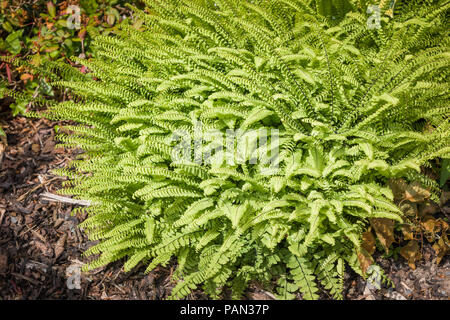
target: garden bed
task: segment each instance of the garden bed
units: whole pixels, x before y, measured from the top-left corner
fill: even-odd
[[[52,169],[64,167],[80,151],[55,148],[55,126],[62,124],[43,120],[20,117],[12,118],[7,111],[1,114],[1,124],[6,132],[8,145],[4,153],[0,169],[0,300],[29,299],[90,299],[94,300],[135,299],[165,299],[174,285],[170,281],[171,267],[159,267],[147,275],[143,275],[144,266],[125,274],[122,269],[123,262],[119,261],[108,266],[82,275],[79,289],[68,289],[67,280],[73,275],[68,271],[77,269],[85,261],[81,253],[93,244],[77,226],[85,217],[83,215],[71,216],[72,205],[41,199],[44,192],[56,193],[63,180],[51,173]],[[370,291],[365,282],[361,277],[352,272],[346,274],[344,298],[353,300],[376,299],[424,299],[443,300],[448,299],[450,291],[450,261],[448,254],[437,266],[435,253],[430,244],[424,242],[422,250],[423,259],[417,263],[416,270],[412,270],[403,258],[385,258],[378,256],[377,261],[395,285],[395,288]],[[272,295],[254,283],[246,293],[246,299],[272,299]],[[208,299],[198,289],[189,299]],[[320,296],[324,299],[331,298],[323,291]]]

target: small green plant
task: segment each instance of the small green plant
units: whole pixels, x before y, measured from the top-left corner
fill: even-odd
[[[420,167],[436,157],[450,157],[449,92],[448,83],[449,65],[448,36],[430,44],[428,35],[442,29],[449,2],[427,6],[400,21],[384,19],[380,29],[367,30],[367,13],[352,12],[333,27],[305,0],[250,1],[220,0],[147,1],[147,10],[134,9],[134,24],[123,24],[116,35],[95,37],[92,60],[73,58],[90,71],[84,74],[71,67],[53,63],[50,67],[63,75],[59,80],[54,76],[51,85],[69,89],[76,99],[51,106],[47,112],[29,115],[81,123],[68,128],[74,134],[59,136],[66,146],[81,148],[86,152],[68,168],[57,172],[70,178],[64,192],[90,201],[89,216],[81,225],[93,240],[102,240],[86,251],[86,256],[100,255],[83,268],[88,271],[126,257],[125,272],[142,262],[147,263],[147,272],[158,266],[176,262],[172,298],[183,298],[200,285],[210,297],[219,298],[224,287],[231,288],[233,298],[240,298],[250,281],[260,281],[284,299],[296,297],[299,289],[303,299],[318,299],[320,285],[338,299],[342,298],[344,265],[363,275],[368,267],[361,258],[366,255],[360,240],[371,219],[387,218],[402,221],[403,214],[393,202],[394,197],[387,183],[392,178],[420,181],[434,193],[438,192],[437,183],[421,174]],[[256,133],[239,151],[228,147],[223,134],[238,131]],[[185,149],[194,151],[194,156],[175,158],[174,153],[182,139]],[[255,150],[271,159],[269,172],[265,161],[254,161]],[[266,143],[255,144],[264,132],[277,132],[268,137]],[[240,159],[235,162],[217,161],[223,154]]]
[[[0,5],[0,55],[6,54],[15,56],[15,63],[4,64],[0,62],[0,71],[3,67],[6,71],[0,75],[0,99],[8,95],[15,99],[10,105],[13,115],[22,114],[35,102],[37,95],[54,96],[54,92],[43,77],[39,77],[34,69],[45,65],[45,61],[69,62],[69,56],[82,56],[90,58],[92,54],[90,47],[91,39],[99,34],[107,34],[115,30],[123,18],[124,13],[129,14],[122,6],[126,1],[108,1],[104,0],[78,1],[55,1],[41,0],[37,1],[15,0],[9,1],[1,0]],[[70,9],[70,5],[79,7],[79,26],[72,28],[69,22],[76,12]],[[27,63],[20,62],[25,59]]]

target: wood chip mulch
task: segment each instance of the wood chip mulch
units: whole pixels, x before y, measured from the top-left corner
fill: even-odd
[[[172,284],[167,280],[171,270],[160,268],[148,275],[143,275],[142,268],[130,273],[123,273],[119,262],[93,272],[82,274],[78,286],[77,277],[84,258],[80,255],[92,244],[77,226],[86,217],[83,215],[71,216],[72,206],[56,202],[48,202],[41,199],[41,195],[45,192],[55,193],[61,186],[62,178],[54,175],[50,170],[63,167],[80,152],[55,147],[55,125],[62,125],[42,119],[31,119],[19,116],[14,118],[3,112],[0,116],[0,123],[7,135],[7,146],[0,164],[0,300],[29,299],[160,299],[166,297]]]
[[[71,215],[72,205],[45,201],[40,196],[45,192],[55,193],[61,186],[62,178],[54,175],[50,170],[63,167],[81,151],[55,148],[55,125],[62,125],[42,119],[31,119],[19,116],[14,118],[7,111],[0,113],[0,123],[7,135],[7,145],[0,160],[0,300],[41,299],[101,299],[105,300],[124,299],[165,299],[174,285],[170,280],[171,268],[158,268],[149,274],[144,276],[145,266],[128,273],[123,273],[121,261],[95,271],[78,275],[83,261],[82,252],[93,245],[77,226],[86,217],[82,214],[77,216]],[[395,289],[371,293],[367,291],[365,281],[351,272],[346,275],[345,299],[448,299],[450,291],[450,262],[448,256],[437,266],[434,261],[434,253],[429,245],[424,245],[424,257],[415,270],[411,270],[402,258],[379,259],[379,263],[395,283]],[[253,285],[247,293],[247,299],[272,299],[273,295]],[[203,299],[207,298],[199,290],[187,298],[194,299]],[[323,298],[328,299],[327,295],[323,293]]]

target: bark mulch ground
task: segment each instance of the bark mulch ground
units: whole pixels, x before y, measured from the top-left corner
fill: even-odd
[[[0,114],[0,123],[7,135],[7,146],[0,161],[0,300],[35,299],[165,299],[173,286],[169,277],[172,272],[171,268],[158,268],[147,275],[143,274],[144,267],[129,273],[123,273],[120,261],[90,273],[82,274],[78,284],[77,274],[83,261],[82,252],[92,245],[77,225],[86,217],[82,215],[71,216],[72,205],[42,200],[43,192],[56,193],[63,179],[52,174],[51,170],[63,167],[80,152],[55,148],[55,125],[62,125],[45,120],[18,117],[12,118],[7,111]],[[372,292],[366,287],[366,282],[354,273],[348,272],[345,281],[345,299],[448,299],[450,291],[450,263],[448,256],[436,266],[434,252],[430,245],[424,244],[423,260],[418,265],[416,270],[411,270],[405,261],[400,257],[396,259],[379,257],[378,261],[395,284],[395,289],[388,289]],[[247,299],[272,299],[272,295],[254,285],[247,293]],[[195,299],[203,299],[207,298],[198,290],[188,298]],[[328,299],[327,295],[323,293],[323,298]]]

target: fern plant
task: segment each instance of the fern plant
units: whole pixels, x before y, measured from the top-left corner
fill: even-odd
[[[367,30],[365,13],[350,12],[339,24],[332,27],[325,18],[317,14],[310,0],[245,0],[148,0],[146,10],[133,9],[137,20],[132,24],[124,24],[116,36],[98,36],[95,42],[96,57],[90,60],[74,59],[91,71],[85,75],[70,66],[52,65],[62,76],[53,78],[52,85],[70,89],[75,100],[50,106],[47,111],[30,115],[75,121],[81,124],[67,127],[73,134],[59,136],[66,146],[82,148],[86,152],[60,173],[70,178],[63,192],[90,201],[89,216],[82,224],[91,239],[102,241],[86,251],[86,256],[99,255],[84,267],[88,271],[126,257],[125,272],[142,263],[148,264],[147,270],[176,261],[175,285],[170,298],[183,298],[199,286],[214,299],[220,297],[223,288],[231,288],[233,298],[240,298],[250,281],[260,280],[284,299],[294,298],[299,290],[303,299],[317,299],[322,287],[338,300],[342,298],[344,268],[347,264],[358,273],[364,274],[357,257],[362,254],[361,235],[371,218],[386,218],[402,221],[402,213],[395,205],[386,181],[397,177],[421,181],[437,193],[437,184],[420,173],[420,167],[433,158],[450,156],[448,89],[449,62],[448,37],[430,42],[427,36],[444,25],[449,4],[430,5],[418,12],[416,17],[399,21],[383,20],[381,29]],[[238,162],[198,161],[213,149],[219,156],[227,141],[208,136],[206,132],[253,131],[258,138],[263,131],[278,132],[256,148],[274,158],[275,170],[267,172],[266,163],[253,160],[254,143],[244,145]],[[174,160],[175,136],[184,137],[196,155],[184,160]],[[269,149],[273,141],[279,152]]]

